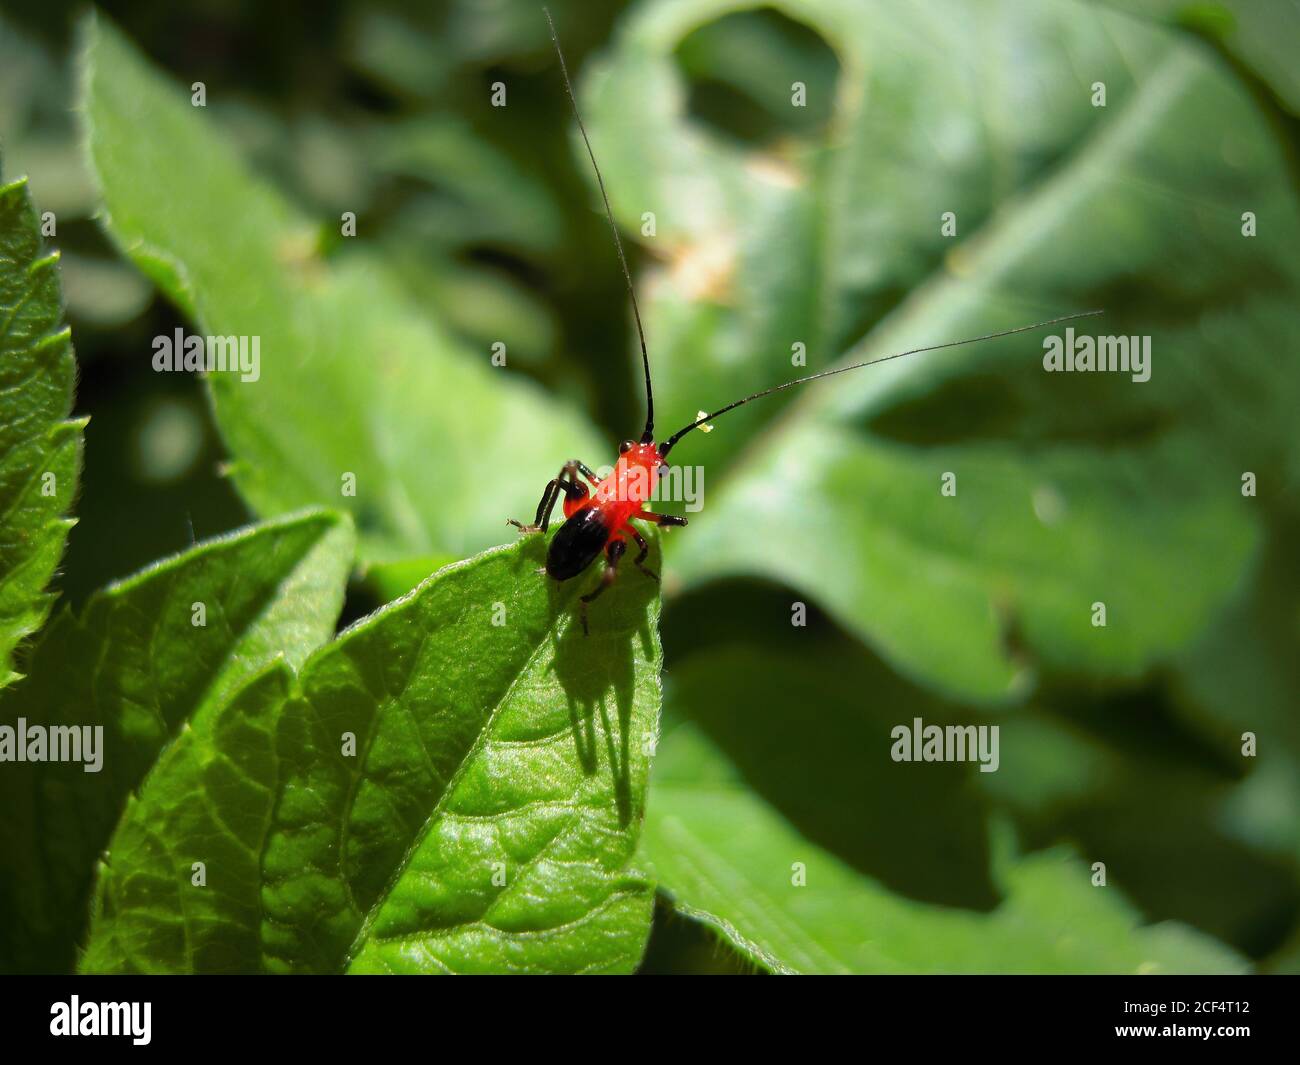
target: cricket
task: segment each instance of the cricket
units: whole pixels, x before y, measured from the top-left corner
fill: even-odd
[[[584,461],[570,458],[544,489],[533,523],[506,520],[523,534],[546,533],[558,498],[563,493],[564,522],[550,542],[543,574],[559,582],[583,575],[603,553],[606,564],[595,587],[579,598],[579,613],[584,635],[589,634],[587,609],[617,578],[619,565],[632,541],[638,549],[632,563],[647,577],[657,581],[660,577],[644,565],[650,546],[634,521],[665,527],[687,526],[687,518],[648,511],[644,505],[654,490],[671,450],[684,436],[697,429],[708,430],[714,420],[750,402],[799,385],[911,355],[982,342],[1102,314],[1100,309],[1078,312],[987,334],[903,351],[797,378],[743,397],[697,418],[659,443],[655,441],[653,387],[645,333],[628,264],[605,184],[580,112],[550,9],[543,7],[564,85],[594,172],[628,292],[639,342],[646,394],[646,419],[639,441],[623,440],[611,473],[602,481]]]

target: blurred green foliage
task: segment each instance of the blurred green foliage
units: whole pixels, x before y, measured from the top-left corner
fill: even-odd
[[[645,969],[1175,969],[1300,966],[1300,731],[1297,399],[1297,166],[1294,20],[1263,4],[1154,2],[867,5],[838,0],[645,2],[552,5],[643,299],[663,430],[752,389],[848,361],[1102,305],[1097,332],[1153,336],[1152,381],[1042,374],[1037,336],[922,356],[758,403],[683,443],[675,458],[707,467],[706,512],[666,545],[665,734],[648,801],[645,852],[664,888]],[[595,465],[641,425],[641,400],[626,295],[537,8],[463,3],[105,5],[126,38],[86,83],[94,168],[114,215],[103,229],[73,124],[73,4],[8,2],[0,13],[0,131],[10,175],[28,171],[36,202],[56,208],[81,371],[77,411],[90,414],[85,484],[61,586],[71,599],[199,536],[311,502],[338,503],[332,473],[348,456],[379,485],[383,500],[355,510],[367,570],[344,611],[351,618],[407,588],[443,560],[501,540],[492,523],[529,512],[544,479],[577,448]],[[150,372],[149,339],[183,324],[278,337],[305,372],[257,392],[214,383],[212,416],[194,379]],[[900,766],[888,760],[888,728],[914,717],[1002,725],[1002,767]],[[794,860],[835,884],[830,897],[789,885]],[[202,128],[179,102],[194,80],[208,86]],[[112,236],[161,288],[155,296],[109,244]],[[358,248],[336,235],[341,211],[358,214]],[[484,369],[496,340],[509,349],[508,371]],[[1091,862],[1107,862],[1106,893],[1087,886]],[[1107,629],[1088,624],[1093,600],[1111,605]],[[1259,475],[1259,497],[1241,497],[1241,470]],[[1239,756],[1245,730],[1259,734],[1259,757]],[[806,83],[809,107],[790,107],[791,82]],[[942,472],[957,471],[958,496],[939,496]],[[957,239],[940,235],[940,212],[956,212]],[[810,625],[790,626],[793,601],[808,603]],[[508,107],[489,105],[492,83],[508,85]],[[1257,214],[1258,237],[1241,236],[1242,212]],[[136,68],[135,47],[170,80]],[[806,345],[807,370],[791,365],[793,342]]]

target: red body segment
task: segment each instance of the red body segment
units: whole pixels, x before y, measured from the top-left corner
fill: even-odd
[[[566,498],[562,503],[566,520],[582,510],[595,507],[600,510],[611,540],[621,536],[628,521],[641,516],[644,504],[650,497],[656,487],[663,460],[655,443],[637,443],[621,454],[610,475],[596,485],[593,493],[581,499]]]
[[[639,549],[632,563],[644,573],[657,579],[643,564],[650,547],[645,539],[630,523],[634,518],[659,525],[685,525],[687,519],[656,514],[643,508],[655,489],[663,462],[663,450],[647,437],[642,443],[624,442],[620,447],[620,456],[609,476],[600,480],[578,460],[568,463],[544,494],[534,526],[529,527],[513,522],[524,531],[543,530],[557,494],[563,492],[565,522],[548,546],[545,573],[557,580],[568,580],[585,571],[602,553],[609,564],[598,590],[581,599],[584,605],[612,580],[619,559],[632,542]],[[579,473],[588,483],[584,484],[576,478]]]

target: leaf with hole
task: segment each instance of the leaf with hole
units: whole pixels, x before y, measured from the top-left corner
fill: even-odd
[[[607,66],[590,76],[584,95],[616,210],[627,226],[649,205],[658,209],[657,236],[643,240],[667,262],[647,286],[662,409],[677,425],[746,391],[828,367],[1101,306],[1107,315],[1075,330],[1150,346],[1150,373],[1044,373],[1044,336],[1025,335],[893,361],[753,404],[680,444],[675,458],[710,470],[708,505],[670,552],[669,567],[689,588],[732,574],[763,576],[814,600],[904,672],[949,693],[986,702],[1019,699],[1047,672],[1134,679],[1204,631],[1255,561],[1261,537],[1259,510],[1240,494],[1242,469],[1262,471],[1274,499],[1295,491],[1300,463],[1289,420],[1300,396],[1282,353],[1294,349],[1300,222],[1282,150],[1245,89],[1184,36],[1068,0],[975,13],[966,5],[773,4],[775,10],[820,32],[841,65],[828,131],[744,148],[693,121],[673,49],[738,4],[646,4],[632,16]],[[1107,106],[1095,108],[1077,70],[1108,84]],[[1269,223],[1252,238],[1242,234],[1245,205]],[[945,236],[941,210],[956,217],[955,236]]]

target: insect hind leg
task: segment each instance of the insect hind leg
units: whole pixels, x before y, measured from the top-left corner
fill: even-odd
[[[588,495],[587,487],[577,480],[576,473],[580,472],[595,485],[597,483],[594,473],[583,462],[576,460],[571,460],[562,467],[558,475],[549,482],[545,488],[535,516],[534,523],[526,525],[515,519],[507,519],[507,523],[517,528],[522,535],[540,531],[544,533],[548,530],[550,518],[559,495],[562,491],[568,499],[582,499]]]

